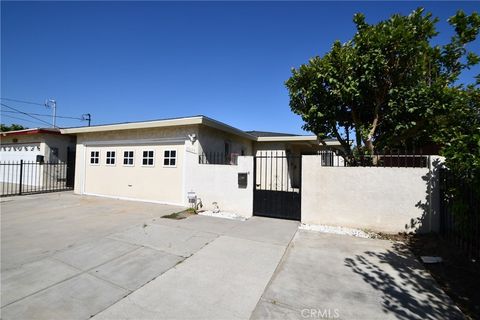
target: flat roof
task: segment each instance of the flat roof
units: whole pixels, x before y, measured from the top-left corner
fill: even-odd
[[[101,125],[97,125],[86,127],[76,127],[59,129],[62,134],[76,134],[123,130],[141,129],[193,125],[203,125],[217,129],[243,137],[253,141],[264,142],[279,142],[283,141],[288,142],[309,142],[318,141],[317,136],[313,135],[304,136],[284,133],[280,133],[260,131],[244,131],[224,123],[202,115],[195,116],[163,119],[134,122],[129,122]],[[334,144],[339,143],[334,139],[327,139],[327,143]]]
[[[142,129],[164,127],[178,126],[195,125],[204,125],[241,136],[251,140],[256,140],[256,137],[236,128],[221,122],[202,115],[196,116],[164,119],[135,122],[130,122],[101,125],[97,125],[85,127],[64,128],[60,131],[64,134],[70,134],[85,133],[121,130]]]

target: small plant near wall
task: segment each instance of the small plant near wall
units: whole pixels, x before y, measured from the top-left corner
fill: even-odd
[[[164,218],[178,220],[186,219],[187,218],[198,213],[197,212],[194,208],[189,208],[185,210],[178,212],[163,216],[161,217]]]

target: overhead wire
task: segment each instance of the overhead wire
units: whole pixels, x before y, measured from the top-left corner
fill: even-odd
[[[3,103],[0,103],[1,105],[12,110],[17,111],[17,112],[25,115],[41,122],[50,126],[52,126],[52,124],[48,122],[27,113],[19,110],[15,108],[10,106]]]
[[[9,115],[2,115],[2,117],[5,117],[17,120],[21,120],[22,121],[31,123],[36,124],[40,123],[39,122],[33,121],[29,119],[26,119],[22,118]]]
[[[43,106],[45,106],[45,103],[41,103],[29,101],[17,99],[13,99],[9,98],[0,97],[1,100],[3,100],[15,102],[29,104]]]
[[[56,115],[57,118],[71,119],[80,120],[84,120],[83,118],[70,116],[62,116]],[[53,116],[48,114],[44,114],[34,113],[28,112],[28,114],[38,116],[51,117]],[[18,111],[3,110],[2,112],[13,113],[18,113]]]

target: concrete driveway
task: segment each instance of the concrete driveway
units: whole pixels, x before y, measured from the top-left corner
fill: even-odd
[[[384,241],[302,231],[298,231],[296,222],[255,217],[244,222],[195,215],[182,221],[158,218],[181,209],[172,206],[77,196],[68,192],[44,195],[17,197],[2,201],[1,210],[2,282],[1,291],[2,319],[172,319],[263,319],[267,318],[314,319],[330,318],[355,319],[455,319],[464,317],[409,252],[399,244]]]

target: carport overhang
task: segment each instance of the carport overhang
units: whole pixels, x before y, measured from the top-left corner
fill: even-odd
[[[330,147],[340,147],[340,143],[337,140],[333,139],[320,140],[317,136],[313,135],[307,136],[273,136],[257,137],[257,143],[262,143],[275,142],[286,143],[291,145],[295,145],[313,147],[329,146]]]

